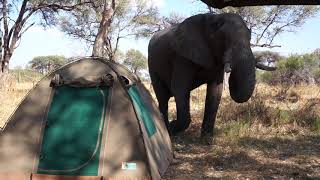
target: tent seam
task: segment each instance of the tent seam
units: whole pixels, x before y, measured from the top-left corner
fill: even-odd
[[[55,90],[54,88],[51,88],[51,91],[49,96],[48,99],[45,111],[44,110],[44,115],[41,121],[39,136],[37,140],[37,142],[39,146],[38,151],[37,153],[39,158],[40,158],[39,156],[41,155],[42,145],[43,138],[44,132],[44,124],[47,120],[48,116],[48,112],[50,108],[53,96],[54,96]],[[35,172],[36,160],[36,156],[35,154],[33,165],[32,172]],[[39,160],[38,158],[38,162],[39,164]]]
[[[126,87],[120,82],[120,86],[124,89],[125,93],[131,104],[131,105],[133,108],[136,118],[140,132],[143,145],[144,145],[144,149],[146,154],[147,160],[148,158],[147,164],[148,166],[147,167],[149,174],[149,175],[152,180],[152,177],[150,162],[149,163],[150,160],[147,154],[147,150],[145,141],[143,137],[142,127],[141,126],[140,121],[135,108],[132,100],[130,96]],[[116,70],[115,72],[115,69],[106,61],[102,62],[106,64],[110,67],[108,68],[110,68],[114,71],[117,76],[118,82],[120,78],[119,78],[120,76]]]
[[[111,108],[112,110],[111,105],[113,94],[113,87],[114,89],[113,85],[110,89],[111,89],[110,93],[107,106],[108,106],[108,112],[110,112],[106,115],[108,116],[105,121],[106,121],[106,131],[105,142],[103,146],[102,161],[101,177],[102,175],[103,177],[104,170],[104,166],[106,147],[106,143],[109,136],[109,125],[111,117],[111,115],[110,115],[112,111],[111,112]],[[108,105],[109,104],[109,107]]]

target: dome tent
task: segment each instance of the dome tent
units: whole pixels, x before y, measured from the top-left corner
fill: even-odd
[[[93,58],[89,57],[73,62],[62,67],[43,78],[26,96],[0,132],[0,179],[115,179],[159,179],[164,174],[172,159],[172,149],[170,139],[160,113],[150,94],[138,78],[121,65],[99,58]]]

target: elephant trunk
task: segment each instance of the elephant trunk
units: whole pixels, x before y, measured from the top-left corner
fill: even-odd
[[[243,49],[235,51],[233,51],[232,56],[232,68],[229,80],[229,85],[230,95],[233,100],[238,103],[242,103],[248,101],[252,95],[253,92],[255,87],[255,70],[256,62],[254,58],[253,54],[250,48],[243,48]]]

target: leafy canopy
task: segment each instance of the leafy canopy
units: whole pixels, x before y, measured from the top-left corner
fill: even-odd
[[[125,60],[124,58],[123,64],[128,67],[131,71],[137,75],[140,75],[138,74],[142,72],[141,71],[146,69],[147,67],[147,59],[140,51],[133,49],[131,49],[127,51],[125,55]]]
[[[38,56],[33,58],[29,63],[29,64],[33,70],[34,69],[43,74],[53,70],[54,69],[59,67],[65,64],[67,60],[66,59],[64,56],[53,55],[51,56]]]
[[[280,34],[286,32],[295,32],[300,27],[309,19],[314,16],[319,12],[320,8],[319,6],[256,6],[252,7],[227,7],[220,10],[216,9],[209,8],[210,13],[235,13],[240,15],[244,20],[252,33],[252,43],[251,41],[253,47],[266,47],[268,48],[279,47],[279,45],[274,45],[274,39]]]

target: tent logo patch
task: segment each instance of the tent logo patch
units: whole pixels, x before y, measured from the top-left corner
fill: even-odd
[[[136,163],[128,162],[122,162],[122,164],[121,168],[124,170],[136,170],[137,168],[137,164]]]

